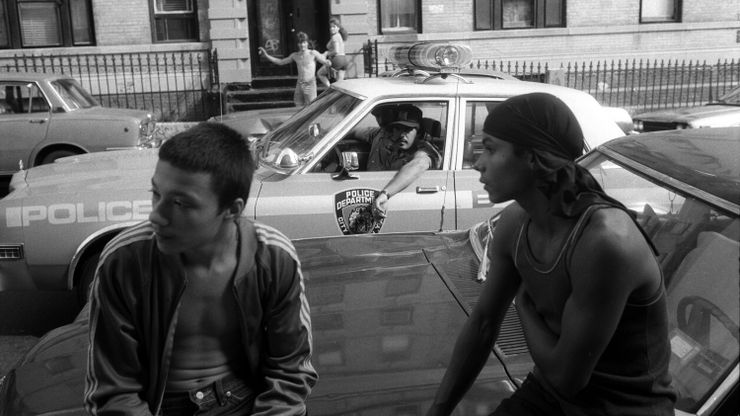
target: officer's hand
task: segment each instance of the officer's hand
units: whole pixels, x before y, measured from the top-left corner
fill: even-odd
[[[375,218],[385,218],[387,209],[388,201],[388,197],[386,193],[379,193],[373,202],[373,214]]]

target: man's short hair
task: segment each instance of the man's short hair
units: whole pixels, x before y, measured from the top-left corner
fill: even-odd
[[[179,169],[195,173],[199,172],[211,174],[212,189],[218,197],[219,207],[224,208],[228,206],[237,198],[241,198],[246,202],[249,194],[255,166],[247,140],[240,133],[221,123],[205,122],[197,125],[172,137],[164,142],[159,151],[159,159],[169,163]]]
[[[304,32],[299,32],[296,34],[297,42],[297,43],[308,42],[309,42],[309,36]]]

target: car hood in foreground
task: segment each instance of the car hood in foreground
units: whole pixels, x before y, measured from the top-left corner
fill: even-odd
[[[235,112],[213,117],[209,121],[219,122],[228,126],[234,129],[246,137],[251,136],[259,137],[273,130],[298,111],[300,108],[292,107],[285,107],[281,108],[276,108],[260,109]]]
[[[457,334],[466,319],[467,299],[475,298],[480,287],[474,280],[479,257],[470,246],[467,230],[457,232],[394,234],[296,240],[295,245],[301,259],[312,316],[314,348],[312,361],[320,377],[309,399],[308,408],[311,415],[364,414],[397,414],[402,409],[413,410],[412,414],[421,414],[428,408],[449,361]],[[75,322],[47,334],[16,369],[9,374],[5,388],[6,414],[17,415],[59,412],[54,414],[80,414],[87,352],[87,316],[84,310]],[[457,410],[462,414],[474,414],[481,409],[491,412],[490,405],[509,395],[512,390],[503,368],[496,359],[491,359]],[[524,355],[519,374],[523,376],[531,364]]]

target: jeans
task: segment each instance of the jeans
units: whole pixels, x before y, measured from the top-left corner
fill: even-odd
[[[243,415],[251,413],[256,394],[247,385],[244,381],[233,376],[228,376],[206,386],[186,392],[165,393],[159,415],[164,416],[180,416],[189,415],[208,416]]]

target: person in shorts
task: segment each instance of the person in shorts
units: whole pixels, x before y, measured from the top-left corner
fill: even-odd
[[[302,107],[306,106],[317,97],[316,70],[316,63],[323,65],[331,65],[330,61],[326,59],[323,55],[315,50],[309,48],[309,39],[307,34],[303,32],[298,32],[297,37],[298,51],[291,53],[288,57],[282,58],[277,58],[270,55],[263,47],[259,47],[259,54],[274,64],[279,65],[285,65],[295,62],[298,73],[298,77],[294,95],[294,102],[296,107]]]

